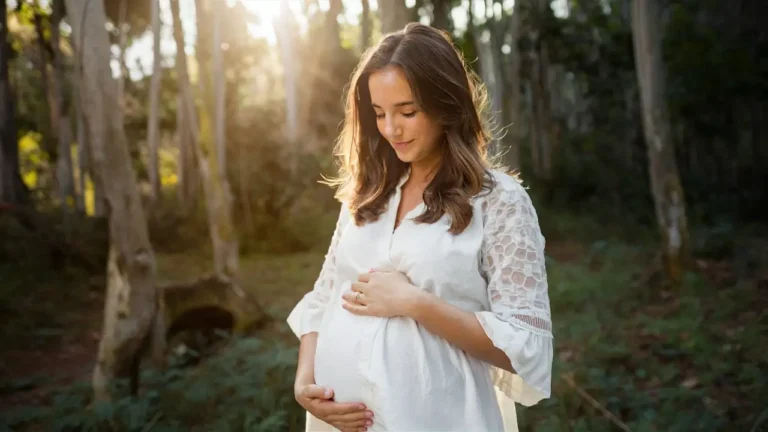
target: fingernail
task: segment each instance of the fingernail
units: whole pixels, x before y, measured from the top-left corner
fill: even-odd
[[[365,409],[365,405],[361,404],[357,406],[359,407],[358,408],[362,410]]]
[[[368,418],[372,418],[373,417],[373,413],[371,411],[367,411],[366,413],[366,417]]]
[[[366,422],[366,426],[371,426],[372,424],[372,420],[371,422],[370,420]]]
[[[325,397],[330,397],[331,395],[331,390],[327,389],[325,391]]]

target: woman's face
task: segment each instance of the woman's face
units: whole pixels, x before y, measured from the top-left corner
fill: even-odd
[[[376,115],[378,130],[394,149],[399,159],[407,163],[430,166],[440,159],[440,148],[439,143],[442,132],[442,126],[434,119],[421,110],[416,104],[410,86],[404,73],[399,66],[388,66],[371,74],[368,83],[373,108]]]

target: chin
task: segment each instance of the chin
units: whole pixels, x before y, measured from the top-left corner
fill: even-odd
[[[402,162],[409,163],[413,161],[414,157],[412,153],[408,151],[399,151],[395,150],[395,153],[398,159],[402,161]]]
[[[411,157],[407,155],[397,154],[396,152],[398,159],[405,163],[409,163],[413,162],[413,157]]]

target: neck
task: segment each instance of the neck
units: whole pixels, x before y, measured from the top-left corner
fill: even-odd
[[[433,179],[439,168],[441,160],[439,157],[434,160],[414,162],[410,164],[411,170],[409,179],[409,183],[415,183],[421,185],[426,185]]]

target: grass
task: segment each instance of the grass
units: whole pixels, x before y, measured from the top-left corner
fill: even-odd
[[[145,389],[138,399],[126,397],[107,403],[97,403],[89,406],[90,388],[87,382],[80,382],[54,396],[52,405],[43,407],[23,407],[5,415],[0,430],[95,431],[143,431],[147,430],[186,431],[299,431],[303,425],[302,413],[293,398],[292,376],[295,370],[297,353],[296,348],[256,338],[232,339],[226,348],[218,355],[194,368],[171,367],[162,374],[146,372],[143,377]],[[117,384],[116,394],[125,394],[125,382]]]
[[[552,262],[549,268],[550,292],[554,325],[556,359],[554,369],[552,398],[535,407],[518,409],[521,431],[573,431],[618,430],[621,422],[633,431],[679,431],[768,430],[768,423],[759,417],[766,412],[768,397],[768,362],[761,351],[768,341],[765,312],[752,322],[741,319],[745,311],[760,311],[754,301],[760,298],[757,285],[752,280],[743,280],[730,287],[712,286],[700,275],[690,273],[682,287],[665,287],[647,276],[655,270],[648,267],[648,251],[615,242],[597,253],[569,263]],[[597,403],[620,420],[613,422],[579,390],[595,399]],[[577,389],[568,384],[567,377],[572,377]]]
[[[768,361],[763,351],[768,344],[768,302],[761,293],[762,270],[768,262],[760,251],[753,253],[741,246],[724,248],[739,253],[707,259],[706,271],[688,274],[682,287],[665,285],[648,230],[617,230],[623,234],[600,237],[601,230],[567,217],[543,214],[541,220],[548,238],[548,267],[555,340],[555,357],[552,397],[531,408],[518,407],[520,431],[621,431],[620,424],[633,431],[767,431],[768,423]],[[170,368],[164,375],[148,375],[146,392],[139,400],[122,399],[111,405],[84,409],[88,392],[87,384],[78,384],[59,393],[49,408],[16,409],[7,426],[25,430],[20,426],[58,424],[61,430],[143,430],[151,424],[152,430],[207,430],[291,431],[303,428],[303,414],[292,398],[292,387],[297,341],[283,321],[294,304],[311,288],[325,253],[322,247],[316,252],[288,255],[249,255],[241,261],[241,284],[258,297],[279,324],[265,333],[230,341],[227,348],[194,368]],[[161,280],[192,279],[211,266],[204,257],[185,255],[160,255],[158,265]],[[737,245],[746,245],[736,235],[724,236],[718,231],[717,235]],[[750,248],[763,244],[752,239]]]

